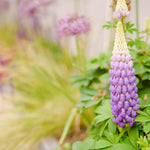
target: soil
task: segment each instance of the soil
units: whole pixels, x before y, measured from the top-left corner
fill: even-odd
[[[81,127],[80,131],[78,132],[75,131],[75,130],[70,134],[68,135],[65,141],[66,142],[68,142],[72,144],[76,141],[82,141],[87,137],[86,128],[85,127]]]
[[[86,128],[84,127],[80,127],[80,130],[76,131],[76,129],[72,128],[70,133],[68,134],[66,139],[65,139],[64,143],[68,142],[68,143],[72,144],[77,141],[82,141],[87,137]],[[59,136],[58,140],[60,138]]]

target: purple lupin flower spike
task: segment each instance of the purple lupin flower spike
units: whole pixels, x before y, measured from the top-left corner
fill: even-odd
[[[125,0],[118,0],[117,3],[116,9],[114,13],[113,14],[114,18],[119,19],[120,19],[126,16],[129,16],[130,12],[129,13],[128,8]]]
[[[111,101],[110,100],[112,110],[112,114],[116,117],[113,118],[113,122],[118,124],[120,126],[118,127],[123,127],[127,124],[131,125],[132,127],[135,122],[135,118],[137,115],[136,110],[139,110],[140,106],[139,107],[139,103],[136,84],[135,70],[133,67],[133,63],[131,59],[125,38],[123,30],[122,23],[119,21],[117,25],[115,41],[113,53],[113,55],[111,59],[111,66],[112,68],[109,72],[109,73],[111,77],[109,81],[110,83]]]

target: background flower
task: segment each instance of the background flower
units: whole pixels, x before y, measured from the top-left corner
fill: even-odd
[[[89,18],[87,18],[84,16],[75,14],[73,15],[69,15],[67,16],[63,19],[59,20],[58,27],[58,32],[59,36],[63,37],[64,36],[77,35],[88,32],[90,29],[90,23],[88,19]]]

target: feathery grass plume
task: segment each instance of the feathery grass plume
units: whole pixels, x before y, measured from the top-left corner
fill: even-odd
[[[112,110],[112,114],[116,117],[114,119],[113,117],[113,122],[119,124],[119,127],[124,127],[126,123],[127,124],[131,125],[132,127],[135,122],[135,118],[137,115],[136,110],[139,110],[140,106],[139,105],[138,95],[137,92],[138,90],[136,84],[135,70],[133,67],[133,62],[131,59],[125,38],[122,23],[119,21],[117,25],[115,41],[113,53],[113,55],[111,59],[111,65],[112,69],[109,72],[109,73],[111,77],[109,81],[110,83],[111,101],[110,100]]]
[[[70,88],[70,83],[68,79],[73,73],[73,69],[68,69],[65,63],[67,61],[63,53],[59,47],[51,44],[42,39],[42,40],[37,39],[32,43],[22,43],[25,49],[21,51],[21,47],[18,46],[15,54],[16,60],[15,58],[13,64],[15,67],[11,73],[14,79],[15,93],[10,99],[13,104],[13,110],[6,112],[1,112],[0,119],[1,123],[0,124],[0,149],[15,150],[27,150],[34,149],[41,141],[44,138],[55,135],[58,137],[61,133],[67,119],[69,113],[73,106],[71,102],[76,100],[79,96],[79,90]],[[57,57],[54,59],[52,55],[52,50]],[[67,99],[71,99],[70,101]]]
[[[129,15],[130,13],[128,10],[128,8],[125,0],[118,0],[117,3],[116,8],[113,15],[114,15],[114,18],[119,19],[123,18],[124,17]]]

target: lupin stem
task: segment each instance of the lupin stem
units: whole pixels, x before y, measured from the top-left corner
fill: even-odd
[[[82,44],[81,46],[82,43],[79,43],[79,38],[77,35],[75,40],[76,40],[77,57],[77,62],[78,60],[77,64],[77,68],[79,72],[83,74],[83,72],[84,74],[86,70],[85,67],[86,61],[84,48]]]
[[[116,141],[117,144],[120,140],[120,139],[124,134],[127,130],[126,128],[122,128],[122,129]]]

